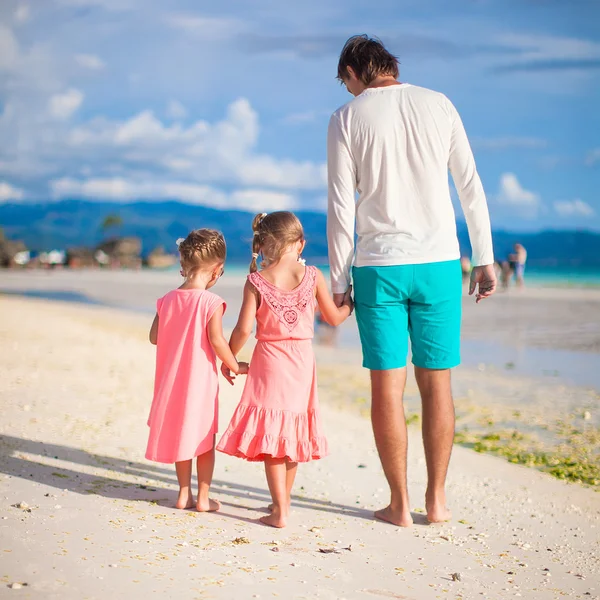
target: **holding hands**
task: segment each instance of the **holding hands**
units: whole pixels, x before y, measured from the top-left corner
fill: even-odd
[[[221,373],[228,382],[232,385],[234,385],[234,382],[237,375],[247,375],[249,368],[249,363],[245,362],[238,362],[238,369],[235,373],[224,363],[222,363],[221,368]]]

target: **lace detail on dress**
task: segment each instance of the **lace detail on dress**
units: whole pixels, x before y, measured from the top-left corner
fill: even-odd
[[[259,292],[262,300],[266,302],[270,309],[274,311],[280,321],[288,330],[290,334],[298,322],[301,314],[305,311],[310,302],[314,300],[314,290],[316,283],[316,268],[311,266],[306,268],[306,272],[303,280],[297,288],[288,292],[281,290],[267,280],[258,272],[253,273],[248,276],[249,280]]]

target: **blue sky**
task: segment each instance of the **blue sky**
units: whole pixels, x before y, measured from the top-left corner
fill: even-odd
[[[380,0],[376,3],[354,0],[305,0],[298,4],[268,0],[223,0],[219,3],[180,0],[167,3],[156,0],[3,0],[0,18],[0,203],[80,198],[124,202],[135,199],[180,199],[186,202],[254,210],[284,208],[325,209],[325,138],[329,114],[351,98],[335,79],[338,54],[346,38],[359,32],[379,36],[400,59],[400,80],[444,92],[458,108],[469,134],[490,206],[495,229],[591,228],[600,231],[600,5],[593,0],[474,0],[449,3],[438,0]]]

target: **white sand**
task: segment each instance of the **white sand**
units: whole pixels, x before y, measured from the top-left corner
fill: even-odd
[[[369,422],[351,411],[338,410],[334,382],[321,389],[324,422],[332,450],[332,457],[300,468],[291,523],[286,530],[273,530],[256,523],[269,499],[261,467],[219,454],[213,494],[223,502],[223,512],[209,515],[170,509],[177,493],[173,468],[143,459],[147,432],[145,422],[151,398],[154,348],[146,341],[148,318],[101,308],[0,297],[0,396],[2,415],[0,422],[0,577],[2,584],[27,583],[21,590],[0,587],[0,596],[42,599],[121,598],[310,598],[337,599],[399,598],[420,600],[431,598],[599,598],[600,495],[581,486],[562,483],[544,474],[455,447],[448,488],[455,521],[444,526],[427,526],[417,511],[415,527],[407,531],[371,520],[372,510],[386,504],[386,487],[373,445]],[[418,430],[410,430],[409,479],[414,509],[423,507],[425,468]],[[222,424],[229,418],[241,390],[222,386]],[[340,364],[337,368],[340,384],[358,371],[357,365]],[[340,553],[324,554],[318,550],[336,547]],[[25,501],[32,512],[12,506]],[[460,583],[450,580],[455,572],[462,574]]]

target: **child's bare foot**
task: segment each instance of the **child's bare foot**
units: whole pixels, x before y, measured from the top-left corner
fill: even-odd
[[[221,506],[220,502],[209,498],[205,500],[198,500],[196,507],[198,512],[215,512],[220,510]]]
[[[184,489],[179,492],[178,499],[175,505],[175,508],[180,509],[188,509],[194,507],[194,499],[192,493],[188,490]]]
[[[432,495],[426,494],[426,506],[427,520],[431,523],[441,523],[449,521],[452,515],[449,509],[447,508],[445,494],[436,494],[438,495],[430,494]]]
[[[266,525],[277,528],[284,528],[287,523],[287,514],[283,515],[281,510],[277,507],[273,507],[271,514],[260,518],[260,522]]]
[[[400,527],[409,527],[413,524],[413,520],[409,510],[407,509],[393,509],[390,505],[385,508],[375,512],[374,515],[377,519],[387,522]]]

